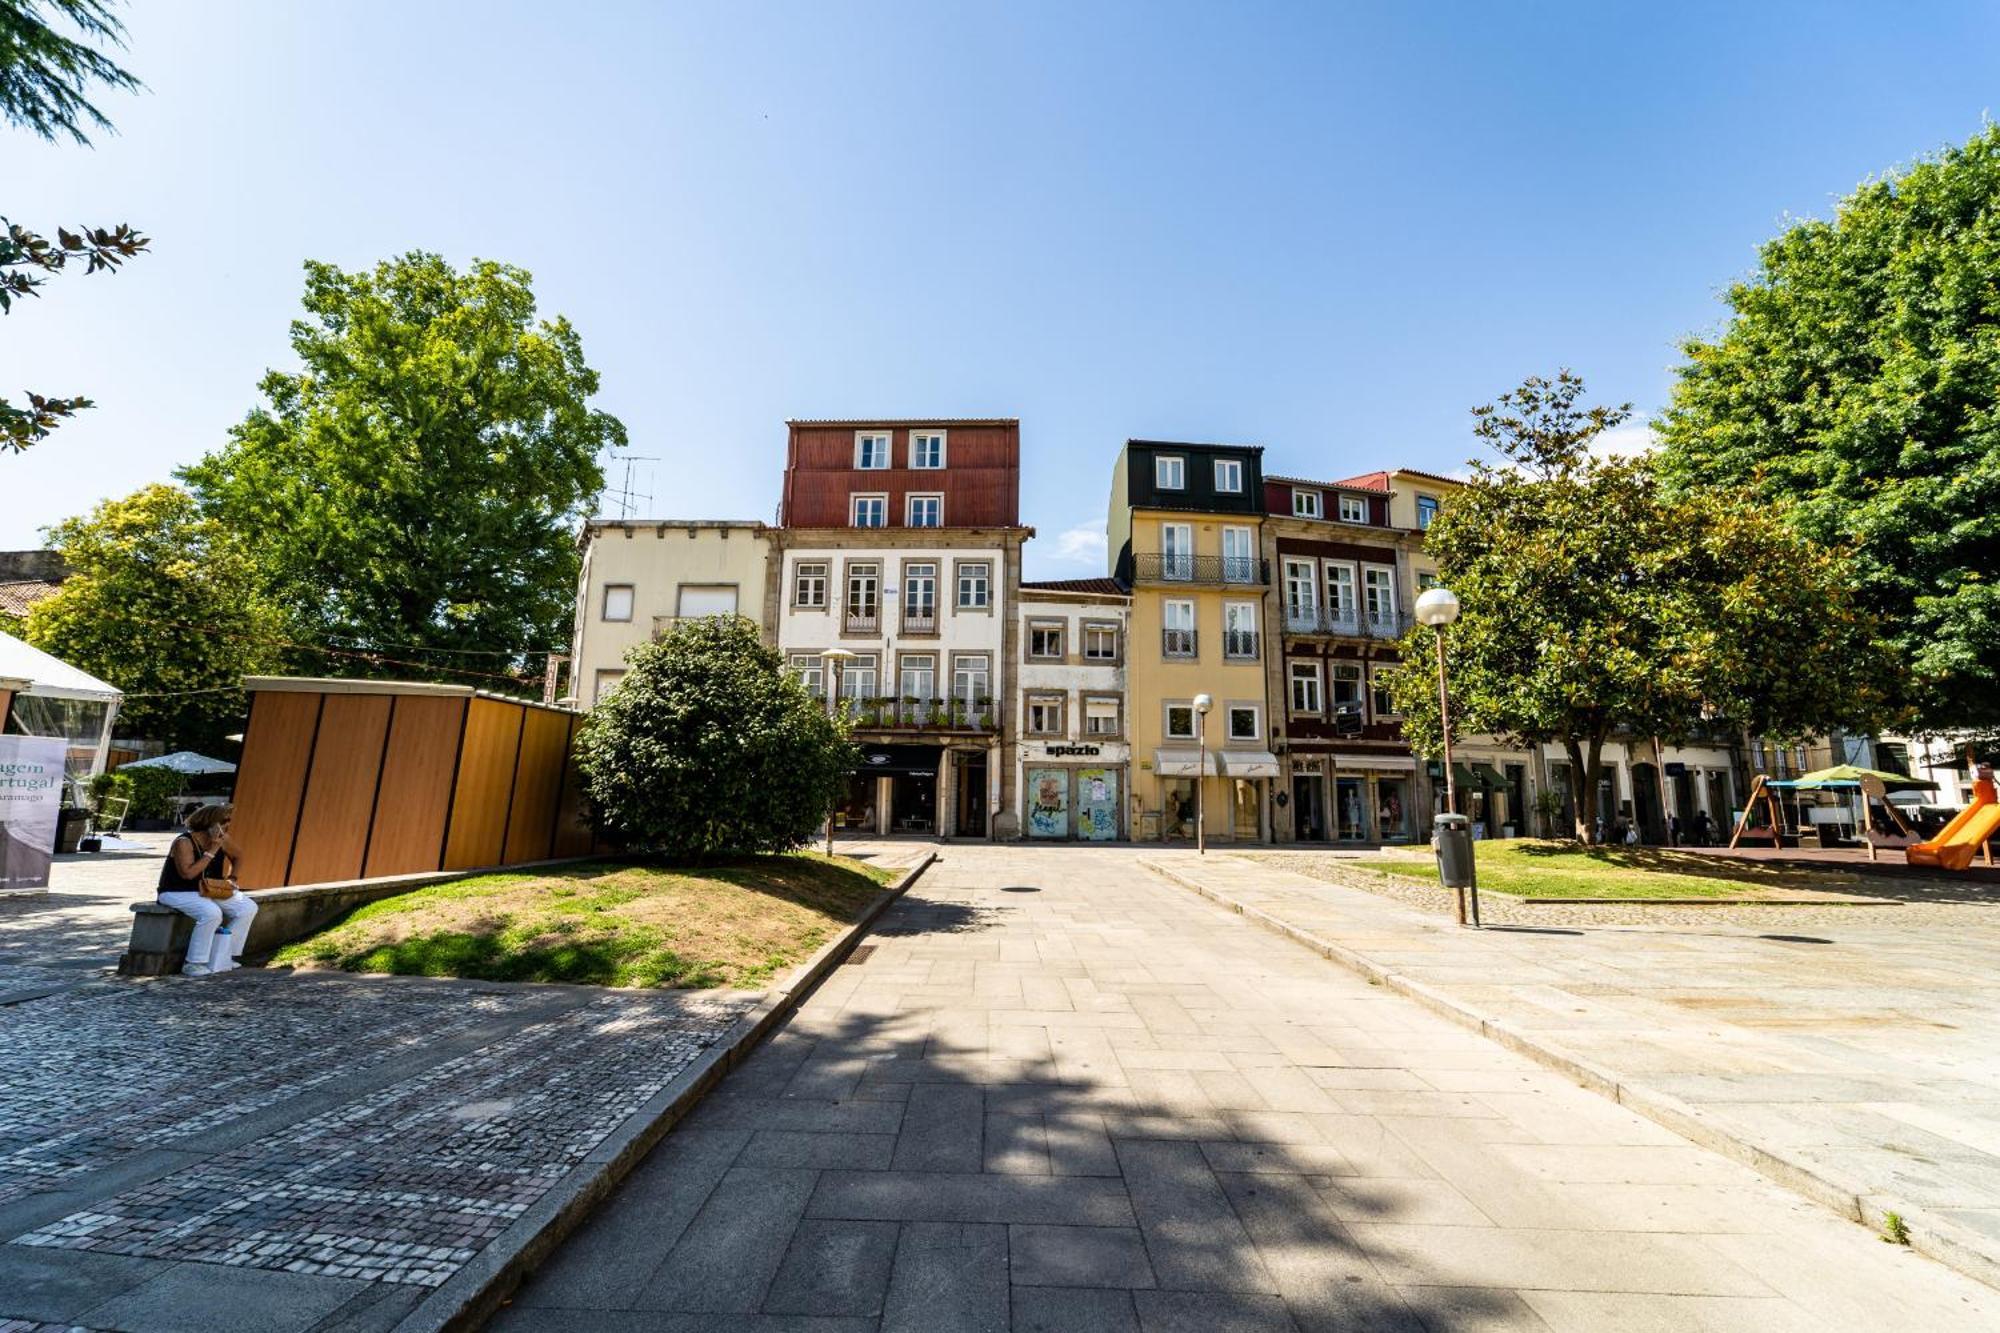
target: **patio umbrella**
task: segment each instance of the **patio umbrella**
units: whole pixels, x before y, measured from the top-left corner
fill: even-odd
[[[1873,777],[1881,781],[1886,792],[1891,793],[1937,789],[1936,783],[1906,775],[1844,764],[1801,775],[1789,785],[1799,789],[1833,789],[1859,786],[1864,777]]]
[[[136,761],[119,766],[121,770],[136,768],[164,768],[188,776],[236,772],[236,764],[209,757],[190,751],[179,751],[155,757]]]

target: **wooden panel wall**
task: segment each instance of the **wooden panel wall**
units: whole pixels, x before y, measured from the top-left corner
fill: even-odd
[[[502,861],[509,864],[550,858],[562,781],[569,719],[562,714],[536,708],[526,711]]]
[[[347,880],[361,877],[381,769],[392,699],[387,695],[332,694],[325,697],[286,882],[296,884]]]
[[[499,865],[502,860],[517,761],[527,709],[517,704],[476,697],[471,702],[460,753],[443,869],[463,869]]]
[[[424,872],[441,868],[460,739],[472,699],[408,695],[395,698],[363,875],[371,877]]]
[[[589,824],[580,775],[575,760],[574,741],[581,724],[581,718],[572,717],[569,723],[552,856],[559,857],[584,856],[594,849],[594,836]]]
[[[235,834],[247,850],[238,877],[247,889],[493,866],[588,854],[593,847],[570,747],[581,720],[575,714],[510,700],[425,694],[264,690],[255,692],[240,770]]]
[[[247,889],[285,885],[300,813],[300,803],[318,729],[322,695],[310,693],[259,692],[255,695],[235,787],[235,807],[232,836],[246,851],[237,871],[238,882]]]

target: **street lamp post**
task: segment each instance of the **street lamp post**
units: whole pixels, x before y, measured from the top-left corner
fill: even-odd
[[[1434,630],[1438,673],[1444,775],[1446,787],[1446,813],[1457,814],[1455,781],[1451,745],[1451,724],[1445,660],[1444,629],[1457,620],[1460,613],[1460,604],[1455,594],[1442,587],[1434,587],[1419,595],[1414,608],[1415,619]],[[1466,895],[1461,889],[1456,891],[1456,913],[1459,925],[1466,924]],[[1477,910],[1475,895],[1473,912],[1476,924]]]
[[[1197,853],[1205,856],[1205,796],[1206,758],[1205,719],[1212,707],[1212,697],[1204,692],[1195,696],[1193,706],[1197,716],[1198,760],[1195,796],[1197,811]]]
[[[827,691],[829,714],[837,720],[839,715],[839,702],[841,675],[845,663],[854,659],[856,654],[851,651],[839,648],[827,649],[821,656],[827,667],[826,687]],[[825,832],[827,857],[834,856],[834,807],[830,804],[826,819]]]

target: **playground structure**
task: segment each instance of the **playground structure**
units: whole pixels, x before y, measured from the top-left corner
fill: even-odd
[[[1973,800],[1933,839],[1906,848],[1908,863],[1961,871],[1970,867],[1976,853],[1983,851],[1985,863],[1990,866],[1995,863],[1989,840],[2000,835],[2000,798],[1996,798],[1996,786],[1991,765],[1981,765],[1975,782]]]

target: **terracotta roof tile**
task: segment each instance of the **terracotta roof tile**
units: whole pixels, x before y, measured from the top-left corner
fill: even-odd
[[[1108,577],[1038,581],[1022,581],[1019,586],[1023,593],[1035,591],[1083,593],[1107,595],[1125,595],[1126,591],[1115,579]]]
[[[40,580],[27,580],[0,583],[0,614],[12,616],[25,616],[33,605],[56,592],[60,586],[56,583]]]

